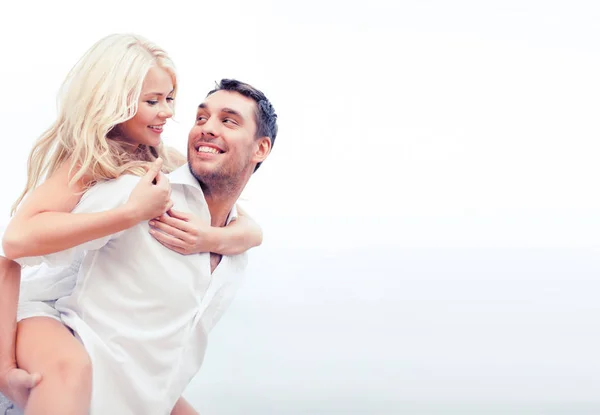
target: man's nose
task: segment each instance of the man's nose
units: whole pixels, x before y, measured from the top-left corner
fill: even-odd
[[[217,121],[214,117],[210,117],[205,123],[201,125],[201,130],[203,135],[216,136],[218,135],[218,128]]]

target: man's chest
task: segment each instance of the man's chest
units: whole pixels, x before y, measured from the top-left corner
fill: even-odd
[[[210,260],[211,274],[214,273],[215,270],[221,261],[222,257],[222,255],[214,253],[210,253]]]

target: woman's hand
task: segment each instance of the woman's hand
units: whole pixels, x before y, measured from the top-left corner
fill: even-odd
[[[214,230],[216,229],[193,215],[171,209],[167,212],[149,222],[151,235],[166,247],[181,254],[191,254],[205,252],[215,252]]]
[[[41,376],[39,373],[31,374],[21,369],[16,368],[15,366],[0,374],[0,390],[8,399],[19,407],[24,408],[29,396],[30,390],[37,386],[41,380]]]
[[[151,166],[148,171],[141,179],[132,192],[126,204],[131,210],[134,216],[141,221],[148,220],[162,215],[170,209],[173,205],[170,198],[171,192],[170,184],[166,176],[160,171],[162,166],[162,159],[158,158]]]
[[[259,225],[242,210],[238,207],[239,214],[237,219],[230,222],[226,227],[213,227],[204,221],[192,215],[171,209],[165,214],[149,222],[151,234],[162,244],[173,251],[183,254],[210,252],[223,255],[237,255],[262,244],[262,231]]]

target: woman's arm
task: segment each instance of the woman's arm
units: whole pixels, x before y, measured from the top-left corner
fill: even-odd
[[[19,294],[20,278],[21,266],[13,261],[0,256],[0,378],[4,378],[4,374],[16,366],[15,347],[16,327],[17,329],[16,317],[16,313]],[[0,387],[2,382],[3,383],[0,379]]]
[[[30,374],[16,367],[16,354],[15,350],[17,325],[16,318],[17,303],[19,295],[20,275],[21,269],[20,265],[11,260],[0,256],[0,391],[13,402],[23,407],[30,389],[34,387],[41,379],[40,374]]]
[[[238,218],[225,227],[219,228],[213,228],[216,236],[216,246],[213,252],[225,255],[234,255],[242,253],[254,247],[261,246],[263,239],[263,234],[260,225],[252,218],[238,205],[235,205],[238,213]]]
[[[182,254],[190,254],[202,252],[211,252],[223,255],[236,255],[244,252],[251,248],[258,246],[262,243],[262,230],[259,225],[238,206],[238,218],[225,227],[212,227],[190,214],[172,210],[157,219],[150,221],[151,228],[150,233],[161,243],[170,249]]]
[[[170,208],[170,187],[167,179],[160,171],[162,160],[158,159],[141,179],[133,191],[127,203],[114,209],[102,212],[73,214],[69,213],[77,204],[85,187],[82,180],[73,186],[69,186],[69,163],[65,162],[53,175],[29,195],[18,210],[7,228],[2,242],[6,257],[12,259],[33,256],[39,256],[68,249],[86,242],[113,234],[129,228],[142,221],[158,216]],[[156,186],[152,183],[156,177]]]

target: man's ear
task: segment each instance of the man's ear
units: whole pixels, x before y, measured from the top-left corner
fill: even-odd
[[[270,152],[271,148],[271,141],[269,137],[265,136],[256,140],[257,145],[255,153],[254,153],[252,161],[258,164],[262,162],[266,159]]]

